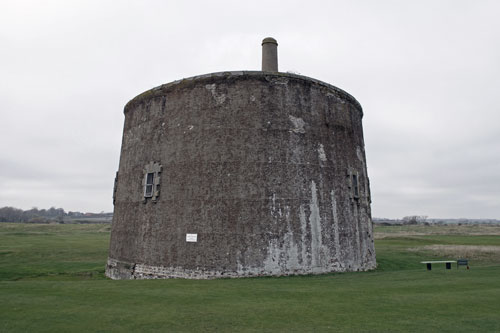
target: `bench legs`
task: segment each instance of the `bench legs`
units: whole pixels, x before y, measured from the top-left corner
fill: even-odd
[[[428,271],[432,270],[432,263],[426,263],[427,270],[430,270]],[[449,262],[445,263],[446,270],[447,269],[451,269],[451,264],[452,263]]]

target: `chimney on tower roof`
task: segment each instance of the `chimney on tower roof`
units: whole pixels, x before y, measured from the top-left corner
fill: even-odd
[[[271,37],[266,37],[262,42],[262,71],[278,72],[278,67],[277,48],[278,44],[276,40]]]

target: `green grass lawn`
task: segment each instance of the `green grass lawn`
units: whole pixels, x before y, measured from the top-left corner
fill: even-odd
[[[256,331],[382,331],[500,331],[500,227],[457,228],[452,230],[447,227],[376,227],[376,242],[378,269],[371,272],[332,274],[313,276],[204,280],[156,280],[112,281],[103,277],[109,238],[109,227],[105,225],[41,225],[0,223],[0,332],[22,331],[53,332],[98,331],[102,332],[123,331]],[[471,261],[471,269],[445,270],[443,266],[435,265],[432,271],[426,271],[421,260],[456,259],[455,254],[467,254]]]

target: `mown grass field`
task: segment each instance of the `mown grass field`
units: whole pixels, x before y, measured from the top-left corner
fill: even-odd
[[[194,331],[232,332],[239,331],[267,332],[356,331],[412,331],[416,332],[441,331],[500,331],[500,226],[440,226],[376,227],[376,243],[378,269],[371,272],[332,274],[313,276],[270,278],[225,279],[204,281],[186,280],[111,281],[103,277],[109,237],[109,225],[40,225],[0,223],[0,332],[35,332]],[[471,269],[446,270],[436,264],[430,272],[419,262],[423,260],[454,259],[465,255],[471,260]]]

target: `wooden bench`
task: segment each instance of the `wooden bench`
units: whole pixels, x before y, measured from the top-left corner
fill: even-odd
[[[446,260],[444,261],[423,261],[420,263],[428,265],[427,266],[427,270],[431,270],[432,268],[432,264],[445,263],[446,269],[451,269],[451,264],[453,263],[457,263],[457,261],[453,260]]]

